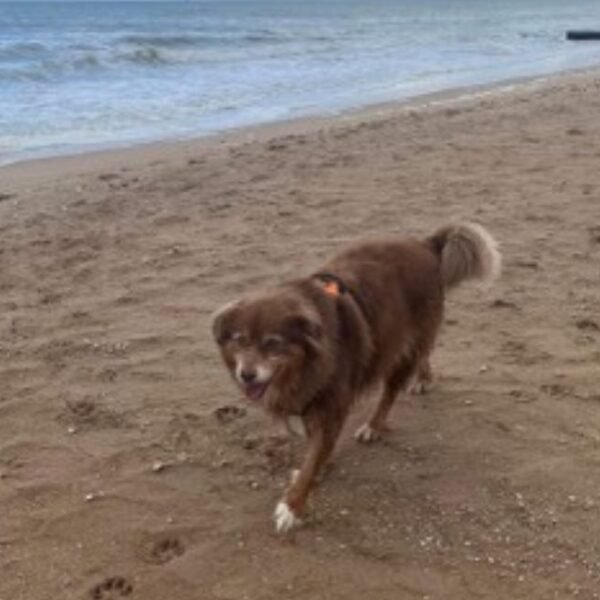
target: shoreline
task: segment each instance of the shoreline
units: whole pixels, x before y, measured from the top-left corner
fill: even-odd
[[[341,110],[247,125],[200,135],[171,139],[165,139],[110,145],[105,147],[68,151],[36,157],[17,159],[0,165],[0,177],[10,178],[24,169],[35,168],[42,172],[62,167],[77,172],[82,167],[76,163],[105,163],[107,168],[112,167],[112,156],[116,162],[133,159],[137,163],[136,154],[150,160],[157,160],[161,157],[213,146],[227,145],[310,131],[323,127],[364,119],[388,117],[405,111],[422,110],[454,104],[476,102],[485,97],[523,92],[542,86],[557,84],[572,78],[578,80],[600,72],[600,66],[570,69],[543,75],[527,76],[502,80],[493,83],[453,88],[396,100],[369,104]]]

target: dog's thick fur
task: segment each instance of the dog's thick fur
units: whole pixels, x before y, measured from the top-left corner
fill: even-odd
[[[270,413],[285,420],[295,416],[301,420],[308,439],[308,450],[302,467],[295,474],[275,512],[276,528],[285,531],[297,523],[302,513],[311,484],[332,450],[350,409],[359,394],[375,384],[383,383],[383,394],[371,419],[356,432],[357,439],[367,442],[373,440],[385,429],[387,415],[398,393],[403,390],[421,390],[431,379],[429,359],[442,319],[445,292],[468,279],[493,280],[500,272],[500,255],[490,234],[480,226],[468,223],[445,226],[424,240],[396,240],[368,242],[351,247],[335,257],[316,274],[287,282],[273,289],[225,306],[214,315],[213,332],[227,367],[248,398],[262,405]]]

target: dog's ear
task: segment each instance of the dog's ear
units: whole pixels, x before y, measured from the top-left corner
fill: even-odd
[[[292,340],[302,342],[314,351],[318,351],[323,335],[323,327],[318,316],[314,315],[300,313],[289,316],[285,322],[285,334]]]
[[[227,342],[234,332],[234,321],[241,303],[238,301],[226,304],[217,310],[213,315],[211,319],[211,326],[212,334],[217,344],[221,345]]]

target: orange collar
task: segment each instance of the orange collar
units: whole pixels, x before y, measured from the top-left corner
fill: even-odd
[[[323,282],[323,289],[326,294],[335,298],[339,297],[342,293],[338,282],[331,280]]]
[[[319,284],[324,293],[329,296],[336,299],[345,294],[349,291],[342,279],[331,273],[325,272],[320,272],[313,275],[313,277]]]
[[[364,303],[359,295],[351,288],[347,286],[343,279],[330,272],[318,272],[311,277],[319,283],[321,288],[326,295],[336,300],[343,296],[347,296],[351,298],[366,318],[369,318],[369,312],[368,308]]]

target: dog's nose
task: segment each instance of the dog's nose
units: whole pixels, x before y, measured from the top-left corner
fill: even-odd
[[[252,383],[256,380],[257,376],[257,374],[256,370],[252,369],[242,369],[240,373],[240,377],[243,383],[247,384],[251,384]]]

